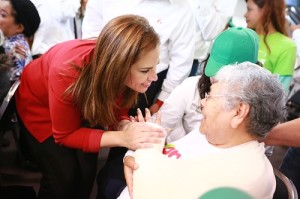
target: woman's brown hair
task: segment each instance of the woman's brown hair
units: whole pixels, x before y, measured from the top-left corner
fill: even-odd
[[[143,17],[135,15],[124,15],[112,19],[103,29],[97,39],[96,46],[90,63],[86,63],[82,69],[76,82],[67,90],[72,96],[75,103],[82,113],[83,120],[87,122],[91,126],[106,126],[117,122],[116,113],[120,108],[129,108],[136,104],[138,93],[128,87],[123,83],[130,75],[131,68],[133,64],[143,57],[145,53],[156,48],[159,44],[159,36],[150,25],[148,21]],[[121,107],[118,106],[117,100],[122,96],[122,102]]]
[[[267,43],[266,39],[267,35],[269,32],[269,25],[272,24],[276,31],[285,35],[288,36],[286,25],[285,11],[286,5],[284,0],[253,0],[253,1],[259,8],[263,10],[263,15],[262,13],[261,21],[264,33],[264,42],[266,45],[269,51],[270,51],[269,45]],[[247,3],[248,0],[246,0]]]

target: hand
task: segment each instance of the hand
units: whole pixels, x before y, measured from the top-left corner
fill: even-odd
[[[141,122],[153,122],[157,124],[160,125],[161,123],[161,113],[159,111],[154,114],[151,117],[151,112],[147,107],[145,110],[145,119],[143,116],[141,111],[139,110],[141,109],[137,109],[137,117],[135,119],[136,121]],[[155,120],[153,121],[153,116],[155,116]]]
[[[134,150],[141,148],[150,148],[154,145],[151,144],[155,144],[160,143],[161,138],[163,138],[166,136],[166,132],[160,127],[156,127],[147,125],[145,122],[141,123],[142,122],[136,122],[132,123],[133,122],[129,123],[127,128],[123,131],[124,133],[123,138],[124,144],[122,145],[129,149]]]
[[[151,126],[146,123],[147,122],[152,122],[152,118],[149,110],[147,108],[145,111],[145,119],[143,116],[140,110],[141,109],[138,109],[136,118],[132,118],[126,129],[122,132],[124,132],[124,138],[125,142],[124,146],[132,150],[135,150],[141,148],[149,148],[153,146],[153,144],[157,144],[161,142],[161,138],[164,138],[166,135],[166,133],[162,127],[158,126]],[[155,118],[155,123],[160,124],[161,117],[159,112]]]
[[[133,198],[133,174],[134,170],[138,169],[138,165],[135,161],[134,157],[130,155],[124,157],[124,173],[130,197]],[[143,117],[142,112],[138,108],[136,118],[133,118],[132,116],[131,121],[134,122],[153,122],[149,109],[145,109],[145,118]],[[155,121],[153,121],[157,124],[160,124],[161,120],[161,115],[159,111],[156,115]]]
[[[26,57],[26,53],[25,48],[21,45],[17,44],[14,49],[14,51],[21,59],[25,59]]]
[[[126,156],[124,159],[124,173],[126,181],[126,185],[127,184],[130,197],[133,198],[133,174],[134,170],[138,169],[138,165],[135,161],[134,157],[130,156]]]

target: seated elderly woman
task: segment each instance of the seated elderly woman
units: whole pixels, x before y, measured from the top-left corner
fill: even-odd
[[[211,92],[207,93],[205,98],[201,100],[201,104],[203,116],[199,130],[195,130],[165,148],[163,155],[157,147],[135,151],[134,157],[130,156],[125,157],[125,174],[130,193],[135,199],[162,199],[166,198],[179,199],[194,199],[199,198],[210,190],[221,187],[230,187],[240,190],[249,195],[249,198],[262,199],[272,198],[276,184],[272,166],[265,154],[264,144],[259,142],[274,126],[284,120],[285,112],[285,103],[284,90],[277,77],[273,75],[267,70],[249,62],[244,62],[240,64],[225,66],[218,72],[211,87]],[[124,189],[119,198],[129,198],[128,189]]]

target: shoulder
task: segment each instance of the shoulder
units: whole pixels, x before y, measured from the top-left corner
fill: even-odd
[[[96,44],[96,40],[85,40],[78,39],[74,40],[71,40],[67,41],[57,44],[48,51],[54,51],[58,52],[60,51],[64,52],[66,51],[71,53],[71,52],[75,50],[75,51],[79,51],[79,52],[84,49],[94,49]]]
[[[286,46],[291,47],[295,47],[296,49],[296,45],[295,43],[292,39],[285,35],[278,32],[276,33],[271,37],[269,38],[271,38],[273,42],[277,42],[278,44],[278,42],[282,43]]]
[[[197,85],[198,82],[200,78],[200,76],[191,76],[193,77],[189,77],[184,80],[180,85],[187,86],[192,86]]]
[[[198,92],[196,91],[198,91],[197,87],[199,79],[199,76],[195,76],[193,77],[189,77],[187,78],[172,91],[171,94],[176,95],[178,94],[181,95],[184,93],[184,97],[189,98],[187,97],[191,97],[195,96],[191,94]]]

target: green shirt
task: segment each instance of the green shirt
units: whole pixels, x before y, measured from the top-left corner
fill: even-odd
[[[270,53],[264,41],[264,36],[259,34],[259,48],[258,59],[263,65],[263,67],[267,69],[274,74],[278,74],[280,78],[281,83],[282,83],[286,91],[288,91],[292,78],[294,72],[294,68],[296,60],[296,45],[293,40],[286,36],[278,32],[276,32],[267,36],[266,40],[270,49]]]

